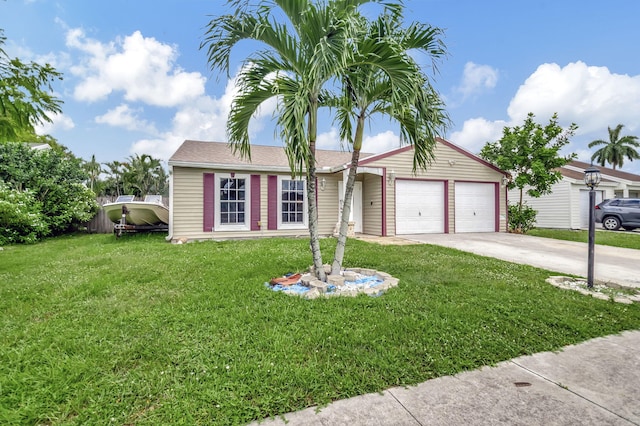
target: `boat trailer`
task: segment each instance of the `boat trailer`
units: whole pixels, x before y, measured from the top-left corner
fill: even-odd
[[[119,223],[114,224],[114,235],[118,238],[125,233],[152,232],[168,232],[168,224],[162,223],[151,225],[144,225],[126,224],[126,216],[129,212],[126,207],[126,205],[122,205],[122,215]]]

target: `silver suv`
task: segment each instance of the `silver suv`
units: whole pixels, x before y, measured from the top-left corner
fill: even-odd
[[[615,198],[605,200],[595,207],[595,221],[602,224],[603,228],[610,230],[617,230],[621,227],[629,231],[640,228],[640,198]]]

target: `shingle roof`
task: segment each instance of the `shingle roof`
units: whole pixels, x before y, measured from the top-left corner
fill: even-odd
[[[571,169],[568,169],[564,167],[557,169],[564,176],[573,179],[577,181],[583,181],[584,179],[584,172]],[[601,182],[616,182],[612,180],[605,177],[601,177]]]
[[[279,146],[251,145],[251,160],[242,158],[238,155],[234,155],[231,149],[227,143],[186,140],[171,157],[169,161],[169,165],[189,165],[193,167],[202,166],[250,166],[254,168],[258,167],[266,169],[277,168],[289,168],[289,163],[283,148]],[[317,168],[334,167],[351,162],[351,152],[324,150],[316,150]],[[359,158],[365,158],[373,154],[361,153]]]
[[[599,165],[594,167],[596,167],[600,170],[602,174],[636,182],[640,182],[640,175],[638,175],[618,170],[614,170],[611,168],[600,166]],[[593,166],[591,164],[575,160],[566,165],[582,169],[586,169]]]

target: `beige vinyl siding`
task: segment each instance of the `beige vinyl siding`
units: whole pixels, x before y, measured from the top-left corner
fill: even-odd
[[[362,202],[363,206],[363,233],[365,234],[381,236],[382,234],[382,192],[381,188],[382,182],[382,176],[366,174],[363,180],[363,198]]]
[[[172,204],[173,208],[172,212],[172,231],[174,237],[190,237],[196,235],[202,238],[203,222],[203,174],[208,170],[187,168],[173,167],[173,174]]]
[[[172,225],[172,239],[185,238],[189,240],[240,238],[271,237],[275,236],[292,237],[305,237],[309,235],[308,229],[281,230],[268,230],[268,175],[277,175],[273,173],[257,173],[249,171],[238,170],[234,173],[252,175],[258,174],[261,176],[260,183],[260,217],[261,227],[259,231],[221,231],[203,232],[203,173],[216,173],[219,171],[201,168],[173,167],[173,175],[172,202],[173,206]],[[337,220],[337,178],[333,175],[325,176],[326,181],[325,191],[318,191],[319,216],[319,235],[331,235]],[[220,206],[215,206],[217,212]]]
[[[454,232],[455,214],[455,204],[454,190],[456,181],[483,182],[501,182],[502,174],[488,166],[462,153],[438,142],[434,151],[435,158],[425,171],[418,170],[415,175],[412,170],[413,160],[413,151],[409,150],[366,164],[367,167],[379,167],[386,168],[387,177],[393,171],[396,178],[417,179],[430,179],[442,181],[448,181],[448,194],[449,232]],[[395,235],[395,184],[387,186],[387,235]],[[500,186],[499,197],[499,205],[500,231],[506,231],[506,190]]]
[[[454,233],[455,231],[455,180],[447,180],[448,187],[447,191],[448,201],[448,212],[450,213],[447,233]]]
[[[318,175],[318,231],[320,235],[332,235],[338,221],[339,212],[338,199],[339,184],[342,184],[337,178],[341,178],[341,174],[333,174],[329,175]],[[320,182],[322,178],[326,179],[325,187],[324,191],[320,189]]]

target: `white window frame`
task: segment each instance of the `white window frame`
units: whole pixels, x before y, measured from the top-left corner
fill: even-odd
[[[215,218],[214,229],[220,231],[241,231],[250,230],[251,198],[251,186],[250,175],[246,174],[216,173],[215,178],[214,193],[215,191]],[[230,224],[222,223],[221,218],[222,212],[220,196],[220,181],[223,179],[245,179],[245,198],[244,223]]]
[[[308,229],[308,207],[307,184],[306,179],[292,179],[288,176],[278,176],[277,192],[278,200],[278,207],[277,211],[278,219],[278,229]],[[303,223],[284,223],[282,220],[282,181],[303,181],[303,195],[304,199],[303,204]]]

